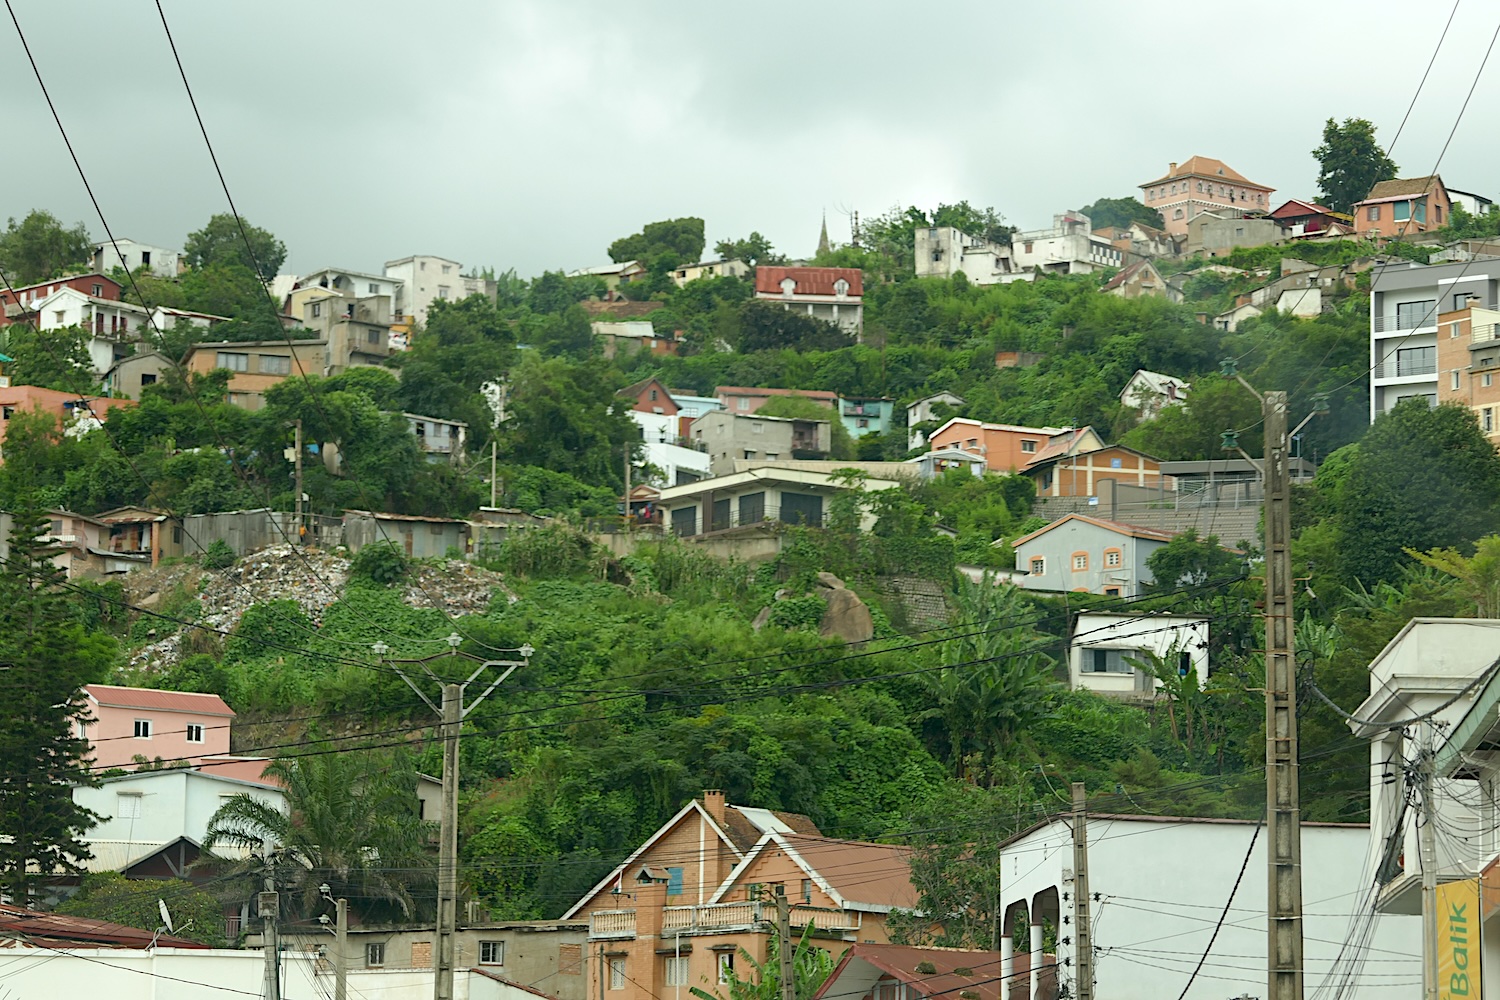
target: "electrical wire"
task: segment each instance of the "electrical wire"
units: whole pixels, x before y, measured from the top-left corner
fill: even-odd
[[[1177,999],[1184,1000],[1193,983],[1201,971],[1211,952],[1247,870],[1252,854],[1265,818],[1264,812],[1255,827],[1243,861],[1223,908],[1202,954]]]

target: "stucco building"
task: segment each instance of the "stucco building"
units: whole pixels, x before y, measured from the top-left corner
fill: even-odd
[[[736,459],[820,459],[828,456],[832,449],[831,412],[827,420],[782,418],[720,410],[707,413],[691,422],[689,445],[707,453],[711,470],[715,476],[733,473]]]
[[[1025,589],[1060,592],[1075,591],[1127,598],[1136,596],[1155,579],[1147,564],[1150,555],[1173,539],[1170,532],[1124,524],[1072,513],[1010,543],[1015,548],[1017,569],[1026,575],[1017,577],[1016,582]]]
[[[320,340],[229,342],[199,343],[191,348],[182,365],[189,371],[205,375],[219,368],[232,372],[228,387],[228,403],[253,411],[263,408],[265,391],[289,377],[307,375],[326,375],[330,358],[328,341]]]
[[[972,285],[987,285],[1005,283],[1023,276],[1014,264],[1010,247],[965,233],[953,227],[934,227],[917,228],[914,239],[915,276],[949,279],[961,272]]]
[[[1442,228],[1451,220],[1451,200],[1439,174],[1421,177],[1389,180],[1377,183],[1366,197],[1353,206],[1354,226],[1359,235],[1376,238],[1395,238]]]
[[[788,309],[835,325],[857,337],[861,334],[863,319],[863,272],[858,268],[763,266],[755,269],[755,298],[778,302]]]
[[[1204,212],[1224,209],[1269,212],[1274,204],[1271,199],[1275,189],[1251,181],[1219,160],[1202,156],[1195,156],[1182,163],[1171,162],[1165,175],[1140,185],[1142,204],[1161,213],[1167,234],[1184,235],[1188,232],[1188,223]]]
[[[1055,436],[1066,432],[1065,428],[1037,427],[992,423],[956,417],[950,419],[930,434],[927,441],[933,450],[958,449],[983,456],[986,462],[986,471],[994,473],[1011,473],[1023,469],[1044,452]],[[1091,429],[1085,429],[1084,443],[1099,446],[1103,444]]]

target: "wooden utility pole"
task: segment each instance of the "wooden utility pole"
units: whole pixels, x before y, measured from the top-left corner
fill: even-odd
[[[777,912],[777,922],[780,986],[780,1000],[796,1000],[794,952],[791,940],[790,917],[790,908],[784,884],[777,884],[775,897]]]
[[[383,660],[390,647],[376,642],[373,649],[382,662],[389,663],[419,697],[441,720],[440,734],[445,742],[439,841],[438,900],[434,994],[435,1000],[454,1000],[458,890],[458,835],[459,741],[463,719],[476,708],[513,672],[527,663],[534,650],[528,643],[515,651],[522,657],[516,660],[483,660],[463,683],[441,683],[441,704],[433,701],[403,668],[403,664],[418,664],[430,680],[439,681],[428,665],[432,660],[462,657],[475,661],[480,658],[458,652],[462,637],[455,633],[447,637],[452,652],[415,660]],[[504,668],[481,693],[466,706],[464,700],[465,688],[489,668]]]
[[[276,890],[274,877],[268,871],[264,883],[264,891],[258,894],[257,912],[263,923],[264,984],[263,993],[265,1000],[280,1000],[279,939],[277,922],[279,918],[279,895]]]
[[[1276,391],[1263,394],[1265,525],[1265,661],[1266,671],[1268,878],[1268,1000],[1300,1000],[1303,996],[1303,921],[1298,764],[1297,705],[1292,568],[1287,393]]]
[[[294,484],[295,498],[294,503],[296,530],[296,544],[302,545],[305,537],[304,529],[303,482],[303,432],[302,421],[299,417],[295,424],[294,439]]]
[[[1086,791],[1083,782],[1072,782],[1074,875],[1074,924],[1076,980],[1074,995],[1077,1000],[1093,1000],[1093,952],[1090,909],[1091,899],[1088,877],[1088,850],[1086,824]]]

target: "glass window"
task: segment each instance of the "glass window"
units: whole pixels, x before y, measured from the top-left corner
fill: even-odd
[[[261,355],[259,359],[260,372],[267,374],[288,375],[291,371],[291,361],[290,357]]]
[[[1116,549],[1106,549],[1104,555],[1104,565],[1108,568],[1116,568],[1122,565],[1122,554],[1120,550]]]
[[[665,985],[672,987],[683,987],[689,985],[688,970],[689,958],[685,956],[670,956],[665,959]]]
[[[1494,417],[1493,408],[1487,407],[1482,410],[1482,424],[1483,430],[1487,433],[1494,430]]]
[[[1409,202],[1397,202],[1393,204],[1393,219],[1396,221],[1406,221],[1410,219],[1411,215],[1411,206]]]
[[[1029,572],[1033,575],[1045,575],[1045,557],[1036,556],[1031,558],[1029,564]]]
[[[365,946],[365,963],[367,967],[376,968],[384,966],[385,962],[385,943],[367,943]]]
[[[505,941],[483,940],[479,942],[480,964],[487,965],[504,965]]]
[[[133,732],[134,738],[147,739],[151,738],[151,721],[147,719],[136,719],[134,722]]]
[[[608,959],[609,979],[609,984],[608,988],[612,991],[624,990],[626,982],[625,957],[614,957]]]
[[[1484,373],[1481,377],[1481,385],[1484,387],[1490,387],[1493,383],[1493,373]]]
[[[1415,202],[1413,212],[1415,221],[1422,222],[1426,222],[1426,204],[1425,199]]]
[[[1396,308],[1397,312],[1397,329],[1411,329],[1416,328],[1428,322],[1436,304],[1435,300],[1421,300],[1411,302],[1399,303]]]
[[[717,982],[722,985],[730,983],[734,976],[734,952],[720,952],[717,957]]]
[[[1072,568],[1075,572],[1088,570],[1088,557],[1087,553],[1080,552],[1072,554]]]
[[[137,819],[141,817],[142,794],[137,792],[119,792],[117,796],[116,818],[123,819]]]
[[[683,890],[683,869],[680,867],[668,867],[668,881],[667,894],[672,896],[681,895]]]
[[[1436,348],[1432,346],[1424,347],[1398,349],[1396,353],[1396,375],[1400,376],[1433,374],[1436,370]]]
[[[1020,450],[1024,453],[1035,453],[1036,449],[1036,440],[1022,440],[1020,443]]]
[[[186,740],[190,743],[204,743],[204,727],[200,724],[190,724],[186,725]]]
[[[248,372],[248,354],[232,352],[221,352],[217,352],[216,367],[238,372]]]
[[[1458,391],[1460,384],[1460,377],[1459,372],[1455,371],[1451,373],[1450,384],[1450,389],[1454,391]]]
[[[1086,651],[1083,667],[1085,672],[1108,673],[1131,673],[1134,668],[1125,660],[1139,656],[1138,651],[1094,647]]]

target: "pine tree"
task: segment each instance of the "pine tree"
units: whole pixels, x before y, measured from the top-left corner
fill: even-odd
[[[60,552],[45,541],[48,519],[44,512],[29,503],[13,514],[8,556],[0,566],[0,668],[6,696],[0,700],[0,888],[15,905],[28,905],[39,882],[54,873],[81,871],[79,863],[92,857],[82,836],[98,817],[73,802],[72,785],[97,783],[88,768],[89,743],[79,736],[79,726],[88,713],[81,686],[103,678],[116,650],[112,637],[89,633],[73,616],[54,557]]]

